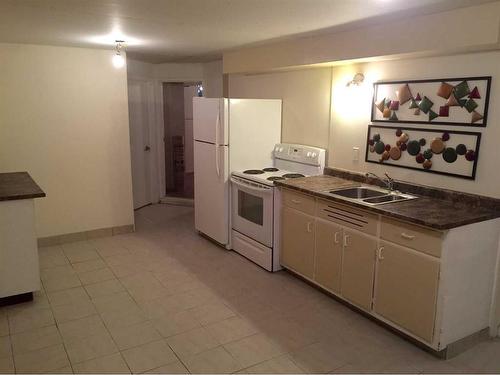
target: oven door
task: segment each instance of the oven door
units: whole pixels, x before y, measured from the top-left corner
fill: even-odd
[[[232,194],[232,228],[237,231],[269,247],[272,247],[273,237],[273,208],[274,188],[237,177],[231,176]]]

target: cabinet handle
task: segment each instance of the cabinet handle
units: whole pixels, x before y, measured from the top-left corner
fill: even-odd
[[[300,200],[294,199],[292,199],[291,202],[295,204],[300,204]]]
[[[383,253],[384,247],[380,247],[378,250],[378,252],[377,257],[379,261],[382,261],[384,258]]]
[[[404,232],[402,232],[401,235],[401,237],[405,239],[412,240],[415,238],[415,235],[411,235],[407,234]]]
[[[308,222],[307,225],[307,232],[311,233],[312,231],[312,222]]]
[[[339,243],[339,240],[338,235],[341,233],[339,232],[335,232],[334,235],[334,243],[337,244]]]
[[[344,247],[348,247],[349,244],[348,243],[349,235],[344,235],[344,244],[343,242]]]

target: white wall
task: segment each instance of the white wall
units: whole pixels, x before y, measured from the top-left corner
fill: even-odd
[[[278,99],[283,99],[282,136],[282,142],[304,144],[324,148],[328,146],[330,106],[331,68],[317,68],[274,73],[251,75],[229,75],[229,98],[255,98]]]
[[[379,62],[338,67],[333,68],[332,94],[332,112],[329,166],[362,172],[369,171],[379,174],[388,171],[394,178],[417,183],[490,196],[500,199],[500,176],[497,172],[500,157],[498,153],[498,141],[500,137],[500,111],[496,104],[500,97],[500,52],[482,53],[451,56]],[[487,128],[450,126],[446,128],[464,131],[480,131],[482,136],[476,177],[475,181],[408,170],[400,168],[364,162],[364,157],[367,129],[367,125],[370,121],[370,114],[372,93],[372,82],[378,80],[393,80],[477,76],[492,75],[492,81]],[[346,88],[346,82],[350,80],[355,72],[365,73],[367,80],[362,88]],[[360,162],[352,161],[352,146],[360,147]],[[445,125],[428,126],[437,130]]]
[[[209,62],[203,64],[203,70],[204,95],[207,97],[217,98],[218,97],[223,97],[223,67],[222,60],[216,60],[218,61]]]
[[[116,226],[133,224],[132,196],[126,70],[114,68],[111,63],[112,52],[92,49],[26,45],[0,44],[0,171],[28,171],[47,194],[46,198],[36,199],[36,218],[37,236],[44,237]]]

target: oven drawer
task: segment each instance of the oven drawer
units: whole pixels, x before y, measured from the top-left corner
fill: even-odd
[[[373,214],[333,202],[319,199],[318,202],[316,215],[326,220],[332,221],[344,226],[355,229],[367,234],[376,235],[377,233],[378,219],[378,215]]]
[[[237,232],[232,230],[231,238],[232,242],[232,249],[265,269],[272,272],[273,270],[272,264],[273,258],[272,253],[272,249],[261,244],[256,241]]]
[[[381,222],[381,238],[400,245],[414,249],[437,257],[441,257],[441,250],[443,234],[442,232],[428,229],[414,225],[409,224],[385,218],[383,218]]]
[[[284,205],[298,210],[311,215],[314,215],[315,209],[315,205],[316,205],[314,197],[292,191],[291,190],[283,189],[282,193],[283,201]]]

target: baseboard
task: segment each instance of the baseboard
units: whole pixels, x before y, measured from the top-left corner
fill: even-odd
[[[489,328],[486,328],[482,330],[465,337],[452,343],[447,346],[446,351],[446,359],[450,359],[460,354],[481,342],[486,341],[490,339]]]
[[[113,227],[97,229],[88,231],[78,232],[60,235],[44,237],[38,238],[38,247],[47,246],[51,246],[60,244],[80,241],[123,234],[134,232],[135,228],[133,224],[128,225],[118,226]]]

